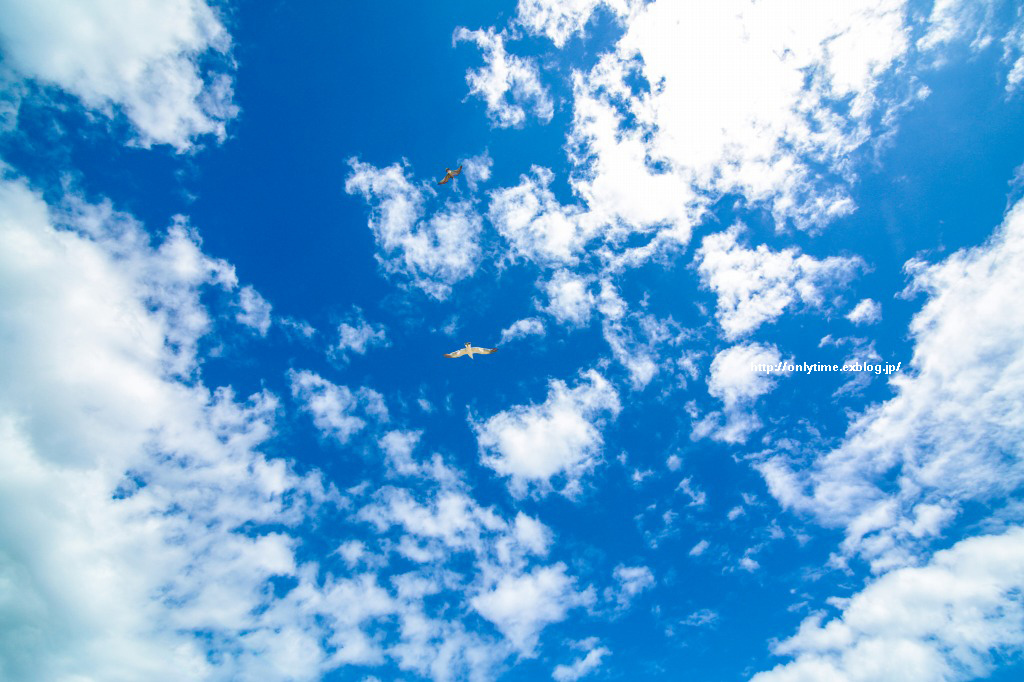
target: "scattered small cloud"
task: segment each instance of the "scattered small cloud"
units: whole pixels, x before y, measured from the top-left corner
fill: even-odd
[[[868,297],[860,301],[846,316],[851,322],[857,325],[868,324],[873,324],[877,322],[881,319],[881,305]]]
[[[501,334],[500,343],[503,344],[513,340],[524,338],[531,336],[543,336],[546,332],[543,322],[538,317],[531,317],[518,320],[508,327],[502,330]]]
[[[271,324],[271,313],[272,307],[252,286],[244,286],[239,293],[238,305],[242,309],[236,316],[236,320],[242,324],[252,328],[265,337]]]
[[[520,405],[495,415],[476,427],[482,463],[508,479],[509,489],[517,496],[524,496],[529,486],[542,494],[552,490],[556,478],[565,479],[561,494],[572,497],[582,492],[582,477],[598,464],[603,441],[599,428],[603,420],[602,415],[616,416],[621,408],[617,392],[607,380],[593,369],[584,373],[576,387],[571,389],[561,380],[551,380],[547,398],[544,403],[533,405]]]

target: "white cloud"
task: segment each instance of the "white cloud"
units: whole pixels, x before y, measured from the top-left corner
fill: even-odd
[[[789,306],[799,301],[807,305],[819,307],[824,303],[824,290],[830,286],[845,284],[863,263],[859,258],[830,257],[822,260],[803,255],[793,248],[774,253],[763,244],[752,250],[740,246],[737,239],[741,232],[741,226],[734,226],[728,230],[704,238],[696,257],[700,262],[698,268],[703,284],[717,294],[717,318],[728,340],[734,340],[751,332],[764,323],[774,320]]]
[[[722,401],[724,410],[724,423],[720,413],[714,412],[707,415],[694,426],[693,438],[711,437],[717,440],[732,443],[744,442],[751,432],[760,427],[761,422],[751,410],[759,397],[771,391],[775,386],[775,380],[765,373],[752,371],[752,365],[767,364],[778,364],[781,360],[776,346],[756,343],[736,345],[719,352],[712,362],[708,382],[708,392]]]
[[[375,325],[367,322],[363,315],[362,310],[357,307],[347,320],[338,326],[339,340],[335,350],[344,357],[350,352],[364,355],[371,346],[381,346],[386,347],[390,345],[384,326],[380,324]]]
[[[621,608],[627,608],[635,596],[655,585],[654,575],[648,567],[644,566],[629,567],[620,564],[614,569],[613,576],[619,584],[616,598]]]
[[[385,453],[391,468],[400,475],[414,475],[420,473],[420,467],[412,458],[412,454],[422,435],[421,431],[414,431],[392,430],[383,435],[378,442],[379,446]]]
[[[0,477],[0,572],[5,586],[0,599],[0,664],[6,676],[22,680],[87,679],[282,679],[317,678],[345,658],[372,660],[373,649],[359,648],[361,624],[390,608],[372,589],[372,579],[320,581],[295,559],[295,530],[324,502],[341,503],[338,493],[324,489],[317,474],[297,476],[284,460],[267,458],[256,449],[272,435],[278,401],[266,391],[238,401],[229,387],[209,390],[199,378],[198,342],[215,328],[213,316],[200,300],[204,293],[236,286],[231,266],[204,255],[194,232],[178,219],[161,242],[152,242],[140,224],[106,204],[90,205],[69,196],[66,209],[51,209],[21,181],[0,181],[0,284],[5,298],[0,323],[0,435],[4,476]],[[293,578],[298,587],[283,595],[274,593],[273,577]],[[328,638],[340,653],[335,659],[321,647]],[[225,305],[215,321],[230,320],[234,312]]]
[[[502,330],[500,343],[503,344],[509,341],[530,336],[543,336],[546,332],[543,322],[538,318],[532,317],[518,320],[507,328]]]
[[[409,536],[414,537],[416,541],[438,541],[450,549],[471,551],[482,555],[486,549],[484,539],[487,534],[507,530],[507,525],[489,509],[482,508],[463,492],[455,489],[443,489],[434,496],[422,503],[417,500],[413,493],[404,488],[386,487],[381,490],[373,503],[362,508],[359,513],[360,518],[373,524],[382,531],[394,525],[401,526]]]
[[[511,246],[510,258],[523,258],[547,265],[575,264],[586,241],[593,235],[594,226],[576,207],[560,205],[549,187],[555,176],[549,169],[533,166],[530,175],[521,175],[519,185],[492,191],[488,214],[489,219]]]
[[[575,186],[593,209],[603,205],[633,226],[684,224],[696,214],[678,209],[698,200],[691,188],[716,196],[738,191],[752,202],[766,202],[779,222],[790,219],[803,228],[817,227],[853,210],[845,185],[850,174],[849,156],[869,138],[871,115],[890,104],[875,96],[880,80],[898,66],[908,46],[901,2],[866,0],[838,5],[804,1],[679,3],[663,0],[645,4],[630,20],[616,50],[575,83],[575,117],[572,141],[579,146],[578,159],[593,158]],[[635,89],[629,84],[639,74],[650,87],[649,91]],[[671,187],[677,208],[658,199]],[[850,108],[841,115],[834,103],[849,97]],[[620,131],[628,118],[636,121],[636,128]],[[635,195],[632,201],[618,201],[626,191]],[[715,60],[708,62],[708,46],[714,46]]]
[[[701,506],[705,504],[706,500],[706,493],[693,485],[690,476],[681,480],[676,489],[682,492],[690,498],[689,506]]]
[[[696,545],[690,549],[689,554],[691,556],[699,556],[704,553],[709,546],[709,542],[705,539],[701,539]]]
[[[271,324],[271,314],[272,306],[251,286],[245,286],[240,290],[238,303],[242,311],[235,316],[237,321],[256,330],[262,336],[266,336]]]
[[[350,194],[360,194],[370,206],[369,224],[381,251],[376,257],[386,272],[408,277],[414,285],[436,299],[445,299],[449,294],[453,284],[472,275],[480,256],[478,238],[481,228],[481,219],[467,202],[446,201],[444,209],[423,220],[427,195],[436,195],[433,188],[413,185],[405,176],[405,168],[398,164],[380,169],[352,158],[348,161],[353,171],[346,180],[345,189]]]
[[[635,6],[639,4],[630,0],[519,0],[516,9],[516,22],[530,33],[536,35],[545,35],[557,48],[562,48],[570,37],[575,34],[582,34],[591,16],[602,5],[619,17],[625,15]]]
[[[355,567],[365,555],[367,550],[363,542],[356,540],[350,540],[341,544],[336,551],[346,562],[350,568]]]
[[[202,0],[138,0],[127,5],[113,0],[47,0],[5,0],[0,11],[0,38],[6,65],[25,78],[61,88],[79,98],[87,108],[111,116],[122,112],[134,126],[140,145],[169,144],[181,151],[191,148],[196,137],[209,133],[224,140],[226,124],[238,111],[232,103],[229,50],[230,38],[215,10]],[[218,71],[200,65],[207,61],[221,62]]]
[[[578,658],[570,665],[560,664],[555,667],[552,673],[552,677],[558,682],[574,682],[596,670],[600,667],[602,659],[611,653],[606,647],[598,647],[590,650],[583,658]]]
[[[599,430],[602,414],[609,413],[614,417],[620,410],[618,395],[610,383],[593,369],[583,375],[583,380],[572,390],[561,380],[551,380],[547,400],[539,405],[517,406],[495,415],[476,427],[482,462],[500,475],[509,477],[509,487],[514,495],[523,496],[531,483],[542,494],[551,490],[554,479],[561,477],[565,482],[560,492],[570,497],[579,493],[581,477],[595,467],[599,460],[603,439]]]
[[[308,322],[290,317],[279,317],[277,319],[279,324],[286,330],[288,334],[308,340],[312,338],[316,333],[316,329]]]
[[[609,346],[616,361],[624,367],[629,374],[631,386],[634,390],[640,390],[647,386],[658,373],[662,362],[658,348],[664,344],[677,345],[686,336],[672,318],[660,319],[648,314],[636,313],[627,315],[625,303],[608,280],[603,280],[597,300],[597,308],[605,317],[602,323],[602,335]]]
[[[460,164],[463,168],[460,178],[464,178],[469,185],[471,191],[476,191],[479,185],[485,183],[490,179],[492,172],[493,160],[486,150],[480,154],[466,159]]]
[[[938,551],[924,567],[897,569],[880,578],[847,601],[842,615],[823,623],[821,613],[804,620],[796,635],[773,646],[776,655],[793,656],[795,660],[754,676],[751,682],[790,682],[828,679],[921,682],[936,680],[964,680],[982,678],[995,668],[995,655],[1020,650],[1024,641],[1024,607],[1020,601],[1024,585],[1020,568],[1024,563],[1024,532],[1017,526],[1002,535],[977,537],[961,541],[948,550]]]
[[[601,236],[605,242],[594,251],[611,272],[669,255],[689,243],[691,231],[714,202],[729,194],[739,194],[746,203],[769,208],[780,230],[790,223],[800,229],[817,230],[856,209],[850,194],[859,164],[891,136],[902,112],[929,92],[917,79],[939,46],[974,30],[977,35],[971,46],[977,52],[1001,36],[1010,90],[1024,82],[1024,23],[996,28],[992,8],[960,0],[936,3],[931,23],[901,0],[857,0],[845,3],[779,0],[690,3],[661,0],[640,3],[627,0],[520,0],[512,26],[551,39],[557,48],[583,29],[602,5],[625,29],[619,41],[587,72],[573,72],[573,119],[566,146],[572,170],[570,184],[579,202],[568,205],[553,203],[544,183],[528,178],[506,192],[520,256],[576,258],[579,243]],[[955,36],[912,44],[910,38],[944,22],[954,28],[965,13],[984,28],[959,28]],[[496,102],[507,87],[497,78],[491,96]],[[948,7],[954,8],[948,20],[940,17]]]
[[[711,364],[711,373],[708,378],[708,392],[721,400],[727,410],[739,407],[772,390],[775,386],[775,379],[762,372],[751,371],[751,365],[777,365],[781,359],[778,350],[774,345],[759,343],[741,343],[718,352]]]
[[[587,326],[590,320],[592,311],[598,299],[589,291],[590,279],[579,276],[568,270],[564,269],[555,272],[550,279],[540,285],[547,295],[549,302],[542,310],[553,316],[557,321],[577,327]]]
[[[533,60],[508,54],[504,46],[505,33],[495,33],[494,29],[471,31],[465,28],[458,28],[453,37],[454,42],[466,41],[473,42],[483,51],[485,65],[479,69],[467,71],[466,79],[471,95],[479,96],[485,101],[488,115],[496,127],[520,127],[525,121],[528,107],[543,122],[550,121],[554,112],[552,102],[545,87],[541,84],[537,68]]]
[[[701,609],[692,613],[680,623],[684,625],[698,627],[706,625],[711,625],[717,622],[719,618],[718,613],[709,609]]]
[[[1003,224],[985,245],[957,252],[934,266],[911,260],[907,267],[913,278],[912,290],[928,291],[929,298],[909,326],[915,345],[911,363],[889,380],[897,395],[868,409],[852,423],[841,446],[796,469],[780,453],[759,465],[772,493],[785,506],[813,513],[823,522],[848,529],[843,553],[862,553],[877,572],[914,561],[914,545],[927,541],[939,527],[921,517],[942,508],[939,518],[950,519],[964,501],[1005,499],[1024,481],[1024,470],[1016,459],[1007,456],[1024,438],[1024,309],[1012,304],[1024,284],[1024,203],[1019,203],[1008,212]]]
[[[846,316],[851,322],[858,325],[865,324],[873,324],[877,322],[881,319],[881,306],[875,301],[869,298],[860,301]]]
[[[298,371],[290,370],[288,374],[291,386],[292,395],[302,403],[303,409],[312,415],[315,426],[326,436],[332,437],[344,444],[356,433],[364,428],[367,424],[366,418],[372,418],[378,421],[387,421],[388,413],[382,396],[374,390],[364,387],[354,391],[343,385],[337,385],[310,371]]]
[[[593,593],[588,590],[581,592],[576,591],[573,578],[566,575],[566,566],[560,562],[552,566],[535,568],[532,572],[516,575],[507,575],[501,578],[493,588],[482,592],[473,598],[470,603],[479,614],[494,624],[523,656],[533,656],[541,630],[549,624],[563,620],[570,609],[580,606],[585,606],[593,602]]]

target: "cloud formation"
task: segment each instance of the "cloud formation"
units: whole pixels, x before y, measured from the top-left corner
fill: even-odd
[[[424,219],[427,197],[436,194],[428,187],[415,185],[406,178],[404,166],[396,164],[380,169],[352,158],[348,160],[352,170],[345,183],[346,193],[361,195],[370,207],[369,225],[380,249],[377,259],[387,273],[401,275],[433,298],[441,300],[449,295],[453,284],[472,275],[480,256],[478,237],[481,230],[481,218],[466,201],[447,201],[443,209]]]
[[[138,0],[127,5],[111,0],[54,0],[45,4],[28,0],[7,0],[0,15],[0,41],[7,66],[23,77],[70,92],[89,109],[111,117],[123,113],[131,123],[140,145],[168,144],[183,152],[193,147],[197,138],[208,133],[223,141],[227,123],[239,111],[232,101],[230,38],[216,11],[203,0]]]
[[[897,395],[869,408],[852,423],[840,447],[816,457],[812,466],[794,470],[783,453],[759,465],[771,491],[784,506],[812,513],[824,523],[847,528],[843,554],[863,554],[877,572],[914,562],[914,547],[934,536],[967,500],[990,500],[1005,497],[1024,481],[1024,471],[1010,454],[1024,437],[1024,315],[1019,306],[1007,305],[1024,284],[1024,202],[1010,209],[1002,225],[983,246],[962,250],[933,266],[914,260],[906,266],[913,279],[909,292],[926,292],[930,297],[909,325],[915,345],[909,368],[889,380]]]
[[[800,302],[808,306],[821,307],[824,303],[824,292],[829,288],[846,284],[863,264],[861,258],[834,256],[819,260],[800,253],[795,247],[776,252],[762,244],[755,249],[747,249],[739,244],[740,226],[734,226],[728,230],[705,237],[696,257],[703,285],[717,294],[717,317],[727,340],[734,340],[750,333],[766,322],[770,322],[782,314],[785,309],[795,303]]]
[[[582,492],[581,478],[597,465],[603,441],[599,428],[602,414],[617,415],[621,408],[617,392],[607,380],[594,370],[583,373],[583,380],[572,390],[561,380],[551,380],[545,403],[525,406],[517,406],[497,414],[476,426],[482,463],[508,479],[509,488],[514,495],[522,497],[530,487],[542,494],[550,492],[559,479],[563,481],[560,493],[572,497]]]
[[[467,71],[466,80],[472,94],[484,99],[489,117],[495,127],[519,127],[525,123],[528,108],[542,122],[549,122],[554,114],[553,104],[545,87],[541,84],[538,69],[531,59],[509,54],[505,48],[505,33],[497,33],[492,29],[471,31],[465,28],[458,28],[453,37],[454,42],[466,41],[473,42],[483,51],[485,65],[479,69]]]
[[[789,682],[817,680],[867,680],[912,682],[979,679],[994,669],[995,652],[1020,651],[1024,635],[1024,605],[1020,602],[1024,582],[1019,568],[1024,562],[1024,531],[1017,526],[1000,535],[981,536],[961,541],[949,549],[938,552],[925,566],[895,570],[876,580],[846,602],[840,616],[824,621],[822,613],[804,620],[796,635],[773,646],[775,655],[792,656],[794,660],[754,676],[751,682]]]

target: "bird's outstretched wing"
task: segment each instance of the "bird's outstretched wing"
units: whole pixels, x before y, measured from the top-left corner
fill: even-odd
[[[437,184],[441,185],[445,184],[450,180],[452,176],[450,174],[446,174],[446,176]]]
[[[462,165],[461,165],[453,172],[453,176],[456,176],[461,174],[462,170]]]
[[[478,347],[473,347],[471,351],[475,354],[491,354],[497,351],[497,348],[492,348],[490,349]]]
[[[443,354],[446,358],[456,358],[465,355],[468,351],[464,348],[451,353]]]

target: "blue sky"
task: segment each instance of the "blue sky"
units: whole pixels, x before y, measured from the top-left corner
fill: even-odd
[[[1024,13],[1005,0],[858,0],[854,2],[599,0],[392,4],[11,0],[0,3],[0,462],[0,678],[15,680],[755,680],[1012,680],[1024,671],[1024,505],[1024,308],[1016,302],[1024,277]],[[802,371],[803,364],[897,366],[899,371]],[[468,342],[500,351],[475,359],[441,357]],[[462,176],[439,187],[445,168],[462,165]]]

